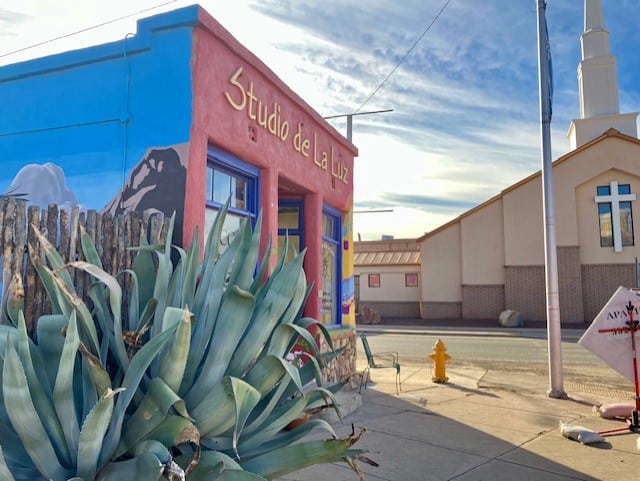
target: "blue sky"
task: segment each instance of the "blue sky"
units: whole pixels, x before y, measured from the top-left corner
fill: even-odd
[[[323,116],[393,109],[393,112],[354,117],[353,140],[359,150],[354,173],[356,211],[389,210],[393,212],[357,213],[354,217],[354,230],[363,240],[379,238],[382,234],[415,238],[454,218],[541,168],[538,94],[536,0],[369,0],[363,3],[350,0],[202,0],[201,5]],[[25,0],[0,6],[0,65],[120,38],[135,30],[135,19],[194,3],[180,0],[97,1]],[[576,71],[580,57],[580,36],[583,30],[583,0],[548,0],[547,15],[554,73],[554,96],[552,128],[552,150],[554,159],[568,151],[567,131],[571,119],[579,117]],[[605,24],[610,33],[611,51],[617,58],[621,113],[640,111],[640,57],[639,2],[635,0],[602,0]],[[10,52],[106,22],[104,26],[16,53]],[[376,95],[371,96],[442,10],[441,14]],[[346,135],[345,121],[336,119],[332,124]],[[118,21],[109,21],[142,11],[146,11]]]

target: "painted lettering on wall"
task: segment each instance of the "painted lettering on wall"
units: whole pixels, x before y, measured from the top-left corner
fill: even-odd
[[[347,184],[349,172],[346,164],[335,157],[333,144],[328,149],[319,146],[317,133],[305,130],[303,123],[298,123],[294,134],[290,136],[291,131],[290,122],[281,116],[281,106],[277,101],[267,102],[257,96],[254,92],[254,84],[252,80],[245,85],[241,80],[244,67],[238,67],[228,82],[234,88],[224,92],[224,96],[232,108],[237,111],[245,111],[248,118],[256,123],[272,135],[284,142],[290,142],[291,147],[305,158],[311,160],[316,167],[329,173],[333,177]]]

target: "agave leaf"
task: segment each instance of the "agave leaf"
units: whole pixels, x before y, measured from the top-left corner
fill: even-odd
[[[100,268],[87,262],[81,261],[76,261],[68,264],[70,266],[87,272],[105,285],[109,293],[109,302],[113,321],[114,337],[116,352],[121,365],[125,370],[128,365],[129,361],[124,343],[124,338],[122,334],[122,321],[121,317],[122,295],[122,290],[119,284],[115,278]]]
[[[97,389],[93,379],[90,373],[89,362],[83,354],[80,359],[80,366],[82,378],[81,389],[81,394],[77,394],[82,398],[82,410],[79,419],[84,420],[91,410],[97,403],[99,398]],[[105,386],[110,388],[110,383]]]
[[[172,243],[173,233],[175,224],[175,220],[176,214],[174,210],[169,220],[169,224],[167,229],[165,241],[164,246],[164,251],[165,257],[170,258],[171,254]]]
[[[148,481],[156,481],[161,479],[166,469],[173,468],[173,464],[169,451],[160,443],[153,441],[144,441],[137,446],[134,458],[125,461],[111,462],[99,471],[96,481],[120,481],[125,480]]]
[[[17,349],[23,363],[28,370],[27,374],[29,380],[37,379],[36,382],[46,395],[47,399],[52,400],[51,393],[49,387],[48,379],[46,374],[40,352],[29,336],[27,330],[23,314],[20,312],[18,317],[17,338]]]
[[[241,222],[233,242],[239,242],[239,250],[228,277],[228,285],[237,285],[245,290],[248,288],[253,278],[253,274],[256,266],[249,267],[249,272],[242,272],[246,268],[245,263],[248,258],[253,256],[250,253],[252,245],[252,239],[253,237],[250,220],[245,217]],[[250,277],[249,281],[246,277]]]
[[[63,312],[59,299],[60,294],[56,284],[53,278],[52,270],[45,268],[44,264],[37,263],[40,261],[31,259],[36,269],[40,278],[41,282],[44,287],[48,297],[51,302],[52,314],[56,315],[64,313]],[[30,246],[30,253],[33,248]]]
[[[60,463],[31,397],[26,376],[18,355],[12,343],[8,342],[4,360],[2,385],[4,401],[4,406],[15,430],[21,440],[33,463],[46,479],[67,479],[71,474]]]
[[[226,454],[216,451],[202,451],[197,464],[194,464],[193,454],[182,454],[174,459],[187,473],[189,481],[211,481],[213,473],[219,474],[224,470],[241,470],[240,466],[236,461]]]
[[[237,446],[239,437],[250,414],[259,401],[261,397],[260,393],[252,386],[241,380],[236,378],[231,378],[231,384],[235,405],[235,427],[233,433],[233,448],[238,458]]]
[[[138,281],[138,294],[139,304],[137,308],[141,313],[147,304],[153,297],[155,277],[155,268],[153,254],[148,248],[149,246],[145,238],[141,236],[141,246],[136,249],[137,253],[134,259],[133,266],[133,270]],[[129,328],[132,330],[138,330],[141,324],[133,325],[130,321]]]
[[[168,448],[186,443],[190,443],[199,444],[200,440],[199,432],[196,426],[188,419],[181,416],[172,415],[168,415],[160,424],[143,437],[143,440],[156,440]]]
[[[271,274],[265,278],[267,279],[255,279],[252,287],[256,287],[255,294],[257,303],[262,302],[277,274],[279,274],[284,266],[287,256],[289,240],[288,241],[288,236],[286,234],[284,244],[280,253],[279,252],[277,263],[271,270]],[[261,267],[263,263],[269,264],[272,252],[271,249],[265,252]],[[270,248],[272,243],[270,237],[269,242]]]
[[[69,321],[62,353],[60,358],[59,365],[53,392],[54,404],[58,419],[60,419],[66,442],[67,447],[71,453],[76,453],[78,449],[78,438],[80,432],[76,410],[73,385],[76,356],[79,344],[75,311],[74,311]],[[45,342],[44,338],[41,342]]]
[[[24,318],[21,312],[19,316],[17,350],[33,404],[49,437],[57,455],[62,463],[70,463],[71,457],[65,438],[64,432],[55,410],[53,400],[49,389],[49,383],[44,373],[37,349],[33,348],[27,333]]]
[[[220,239],[224,223],[230,204],[231,199],[230,196],[221,208],[216,216],[214,223],[209,232],[206,241],[203,259],[203,268],[204,270],[201,283],[208,287],[211,283],[211,279],[207,278],[214,274],[209,270],[210,266],[214,265],[218,259],[219,248],[220,244]],[[196,296],[196,306],[200,307],[203,304],[205,293],[201,292],[200,296]]]
[[[100,461],[102,464],[106,459],[110,459],[119,444],[122,431],[122,426],[126,410],[134,396],[141,380],[144,375],[146,370],[152,361],[165,346],[170,337],[174,335],[175,326],[154,337],[148,342],[135,354],[130,363],[122,382],[122,387],[127,390],[118,397],[114,414],[101,452]]]
[[[236,284],[245,290],[249,290],[253,282],[254,276],[259,255],[259,250],[262,227],[262,212],[260,212],[253,228],[253,234],[248,245],[248,248],[241,258],[242,262],[240,269],[238,271],[238,276],[233,283]],[[247,220],[247,228],[251,234],[251,225]]]
[[[345,383],[337,383],[328,387],[317,387],[312,389],[308,392],[306,394],[308,405],[310,407],[319,402],[322,401],[328,406],[333,407],[341,421],[342,421],[340,405],[335,396],[335,393],[339,391],[343,387]]]
[[[255,313],[246,334],[236,350],[229,366],[228,373],[234,376],[241,376],[249,366],[255,357],[262,349],[276,325],[292,300],[291,293],[291,287],[298,278],[298,274],[302,268],[302,256],[297,256],[294,260],[287,264],[273,277],[268,290],[260,303],[256,303]]]
[[[135,444],[146,436],[161,423],[165,419],[172,408],[183,417],[190,420],[183,400],[179,398],[161,378],[154,378],[149,383],[147,392],[143,399],[134,413],[127,421],[123,436],[119,447],[116,456],[122,455],[136,445]]]
[[[233,353],[249,323],[254,306],[254,299],[252,295],[236,286],[232,286],[224,296],[210,344],[209,352],[203,362],[201,372],[192,388],[185,397],[188,405],[198,404],[206,397],[209,390],[222,379]]]
[[[329,332],[323,324],[315,319],[311,318],[304,317],[297,320],[296,324],[301,326],[310,331],[313,329],[318,329],[322,334],[330,349],[333,351],[335,350],[331,336]]]
[[[6,463],[13,468],[13,467],[18,466],[33,467],[35,469],[28,454],[23,445],[21,440],[13,429],[10,421],[3,406],[2,411],[2,422],[0,422],[0,438],[2,441],[1,449],[3,449],[3,453]]]
[[[21,274],[19,270],[16,270],[12,275],[8,287],[7,285],[6,302],[6,316],[13,325],[17,325],[19,312],[24,311],[24,305],[25,293]],[[4,313],[2,313],[4,318]]]
[[[97,391],[97,395],[100,397],[104,396],[107,392],[111,390],[112,384],[111,378],[108,372],[102,365],[99,359],[94,355],[80,342],[78,347],[83,356],[86,361],[86,367],[89,374]]]
[[[167,294],[168,304],[170,306],[183,307],[181,303],[184,290],[184,286],[185,266],[187,254],[185,250],[178,246],[173,246],[178,253],[179,259],[174,268],[170,280]]]
[[[44,265],[38,265],[37,268],[41,278],[45,282],[51,283],[54,287],[53,292],[48,291],[53,303],[56,302],[66,317],[70,317],[72,310],[76,309],[78,313],[81,327],[81,340],[91,348],[93,353],[99,355],[99,345],[97,332],[95,326],[94,321],[85,303],[79,297],[73,289],[68,287],[60,276]]]
[[[303,397],[294,398],[291,403],[276,410],[273,417],[268,425],[264,426],[257,432],[255,432],[241,443],[236,449],[244,455],[244,449],[249,450],[255,448],[272,438],[285,428],[290,423],[299,417],[302,413],[306,405],[306,399]]]
[[[301,382],[300,376],[297,368],[284,359],[277,356],[268,355],[259,359],[257,363],[250,370],[245,377],[245,381],[255,387],[263,396],[270,392],[285,372],[293,381],[298,390],[302,391],[303,386]]]
[[[260,455],[240,463],[243,469],[260,475],[268,479],[273,479],[318,463],[328,463],[343,460],[345,454],[354,441],[350,438],[344,439],[332,439],[321,441],[311,441],[282,447]]]
[[[192,335],[191,350],[186,369],[181,393],[191,388],[194,383],[195,377],[201,365],[202,360],[207,350],[217,320],[221,302],[226,287],[225,280],[229,267],[235,258],[239,245],[235,241],[226,249],[217,262],[210,261],[210,264],[206,264],[203,273],[203,277],[197,289],[194,308],[195,322]]]
[[[317,348],[316,341],[308,330],[294,324],[288,323],[277,325],[269,341],[269,346],[267,350],[267,354],[272,354],[281,357],[285,355],[290,350],[290,345],[298,339],[299,335],[313,351],[313,353],[317,353]]]
[[[193,239],[187,252],[187,256],[185,260],[184,279],[183,293],[180,306],[194,306],[196,289],[198,278],[200,257],[199,234],[198,226],[196,225],[193,236]]]
[[[88,262],[96,266],[101,269],[103,269],[102,261],[93,242],[91,238],[87,233],[84,227],[80,224],[81,236],[81,245],[84,257]]]
[[[238,449],[242,454],[242,458],[246,460],[257,456],[280,448],[286,446],[292,445],[304,437],[311,432],[315,432],[319,429],[327,431],[334,439],[336,436],[333,427],[326,421],[322,419],[310,419],[310,420],[290,430],[284,430],[269,439],[268,441],[258,445],[253,449],[247,449],[245,445],[241,444]]]
[[[191,314],[188,309],[167,308],[163,323],[175,323],[171,320],[167,320],[167,316],[178,316],[178,323],[175,338],[166,351],[161,356],[161,360],[159,370],[159,377],[163,379],[174,392],[178,392],[183,379],[189,353],[191,337]]]
[[[15,481],[15,479],[11,473],[7,465],[5,460],[3,450],[1,445],[0,447],[0,478],[4,481]]]
[[[272,248],[272,240],[269,236],[263,257],[260,263],[254,276],[253,282],[249,289],[249,291],[255,294],[264,281],[265,275],[267,271],[268,266]]]
[[[286,391],[291,381],[288,377],[284,376],[280,382],[278,382],[277,387],[268,394],[268,396],[264,397],[254,411],[248,422],[250,423],[245,428],[243,432],[243,436],[249,436],[257,430],[260,429],[266,420],[281,401],[283,393]]]
[[[137,331],[140,321],[140,306],[138,282],[137,276],[134,270],[126,269],[118,274],[123,276],[127,274],[131,276],[131,283],[128,292],[128,304],[127,308],[128,316],[127,322],[130,331]]]
[[[300,262],[300,266],[296,280],[292,285],[294,286],[289,286],[290,295],[290,302],[280,319],[280,323],[292,323],[297,317],[303,306],[304,300],[306,299],[307,289],[306,277],[303,269],[302,268],[302,261],[306,252],[306,249],[296,257],[301,257]]]
[[[94,479],[96,473],[98,469],[98,462],[104,437],[107,431],[112,416],[114,404],[114,396],[122,390],[113,391],[109,389],[100,399],[88,414],[83,423],[79,438],[76,464],[77,468],[77,475],[82,478],[87,480]]]
[[[259,401],[260,394],[254,387],[244,381],[226,376],[213,388],[202,402],[193,408],[190,407],[190,412],[200,432],[202,437],[212,438],[221,435],[235,426],[242,427],[250,411],[246,409],[257,397]]]
[[[60,270],[59,276],[64,282],[67,288],[74,289],[74,285],[70,275],[67,271],[63,269],[65,263],[57,250],[48,240],[36,226],[32,224],[33,230],[41,246],[50,265],[54,271]]]
[[[170,256],[164,255],[160,252],[156,252],[157,261],[158,265],[156,273],[156,279],[154,289],[153,297],[157,302],[154,318],[151,329],[151,337],[155,336],[161,331],[162,325],[162,317],[168,304],[168,293],[169,285],[173,268],[171,261]]]
[[[41,340],[37,346],[52,390],[55,381],[57,369],[65,341],[65,337],[63,333],[67,326],[68,322],[67,318],[62,315],[46,315],[40,317],[37,322],[37,339]]]

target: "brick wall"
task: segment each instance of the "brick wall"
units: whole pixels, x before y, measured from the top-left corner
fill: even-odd
[[[558,273],[560,312],[561,322],[585,322],[582,272],[580,264],[580,254],[579,247],[575,247],[560,247],[557,249],[558,263]]]
[[[544,266],[505,266],[505,308],[520,311],[525,320],[540,321],[546,321],[546,279]],[[557,251],[558,269],[558,280],[561,322],[581,322],[585,321],[584,299],[587,294],[583,288],[583,271],[580,266],[579,247],[559,247]]]
[[[461,319],[462,315],[460,302],[422,302],[420,308],[421,308],[420,317],[424,319]]]
[[[505,309],[511,309],[519,311],[522,315],[525,321],[530,320],[546,320],[545,293],[545,271],[544,266],[505,266]]]
[[[581,270],[584,300],[583,300],[585,321],[589,323],[594,319],[610,298],[620,286],[629,287],[634,287],[635,282],[634,269],[634,264],[608,264],[606,265],[583,265]]]
[[[420,318],[420,305],[418,301],[414,302],[388,302],[360,301],[360,307],[362,311],[366,307],[373,310],[383,317]]]
[[[505,289],[503,285],[470,285],[466,286],[462,286],[462,319],[498,319],[500,314],[505,308]]]

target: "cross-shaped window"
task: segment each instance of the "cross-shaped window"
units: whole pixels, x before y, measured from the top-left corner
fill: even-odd
[[[636,195],[631,193],[629,184],[618,184],[617,181],[611,181],[610,186],[597,186],[597,194],[594,199],[597,204],[600,230],[600,242],[602,247],[614,247],[615,252],[622,252],[622,246],[633,246],[634,244],[632,210],[631,201],[636,201]]]

